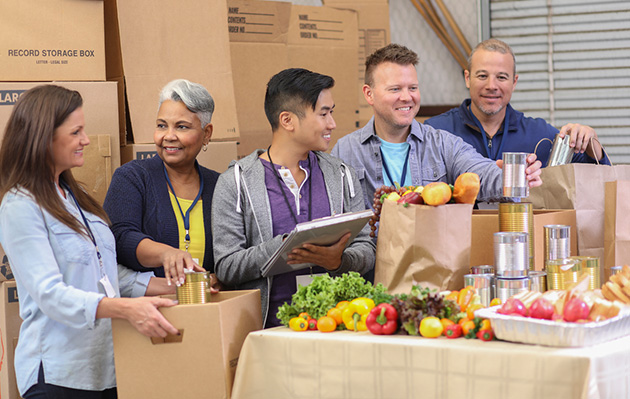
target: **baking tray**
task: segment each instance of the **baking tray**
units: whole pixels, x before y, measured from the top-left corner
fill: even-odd
[[[561,322],[517,316],[504,315],[497,313],[501,305],[488,308],[479,309],[475,312],[475,316],[483,318],[490,319],[495,336],[499,339],[507,341],[556,347],[575,347],[590,346],[620,338],[630,334],[630,307],[624,306],[618,316],[600,322],[580,323]]]

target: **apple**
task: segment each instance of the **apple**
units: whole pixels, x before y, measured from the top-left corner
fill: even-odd
[[[542,297],[539,297],[532,303],[529,309],[529,316],[533,318],[551,320],[553,316],[554,312],[554,307],[551,302],[546,299]]]
[[[578,297],[574,297],[566,303],[563,311],[563,315],[565,320],[571,322],[575,322],[581,319],[587,319],[590,311],[588,304]]]
[[[523,302],[516,298],[510,297],[502,306],[497,312],[501,314],[508,315],[518,315],[526,317],[528,316],[528,311]]]

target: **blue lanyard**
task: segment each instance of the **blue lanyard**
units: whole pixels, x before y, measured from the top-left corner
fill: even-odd
[[[201,169],[198,163],[197,168],[199,176],[200,182],[200,188],[198,193],[196,197],[193,201],[191,205],[185,213],[184,213],[178,200],[177,196],[171,183],[165,165],[164,167],[164,171],[167,183],[173,195],[178,206],[180,212],[182,216],[185,230],[185,246],[187,252],[189,247],[190,241],[190,236],[189,232],[190,226],[190,213],[200,198],[204,187],[204,182],[202,176]]]
[[[98,259],[101,270],[104,274],[103,268],[102,257],[99,250],[95,237],[91,229],[88,221],[71,189],[64,181],[60,181],[60,185],[67,190],[70,196],[74,201],[84,222],[89,237],[94,244]]]
[[[503,136],[501,140],[501,144],[499,146],[498,152],[495,153],[496,157],[493,157],[488,147],[488,140],[484,129],[482,125],[472,111],[469,105],[469,110],[474,121],[477,126],[480,130],[485,147],[488,158],[495,160],[497,160],[497,157],[501,156],[502,152],[503,145],[506,140],[506,136],[508,131],[509,115],[509,109],[506,105],[506,111],[504,119]]]
[[[401,175],[400,186],[404,186],[407,172],[408,161],[411,147],[411,145],[410,145],[407,151]],[[382,147],[378,147],[380,152],[384,170],[393,186],[395,185],[395,181],[392,177],[391,175],[384,156],[383,154]]]

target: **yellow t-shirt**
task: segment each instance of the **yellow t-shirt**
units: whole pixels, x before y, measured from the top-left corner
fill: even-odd
[[[203,267],[205,244],[205,235],[202,200],[200,198],[191,211],[189,216],[190,226],[189,232],[190,238],[190,243],[188,248],[188,252],[199,265]],[[179,237],[179,249],[186,250],[184,221],[175,197],[169,190],[169,195],[174,212],[177,220]],[[184,199],[178,197],[177,199],[183,212],[186,213],[193,201]]]

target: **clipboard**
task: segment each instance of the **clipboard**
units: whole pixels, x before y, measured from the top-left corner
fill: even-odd
[[[350,244],[366,224],[373,214],[373,210],[367,210],[352,212],[317,219],[307,222],[299,223],[283,242],[281,246],[261,268],[262,277],[266,277],[302,269],[312,266],[313,264],[309,263],[295,264],[287,264],[288,254],[294,249],[307,243],[324,246],[336,243],[341,237],[350,232],[351,236],[346,246]]]

